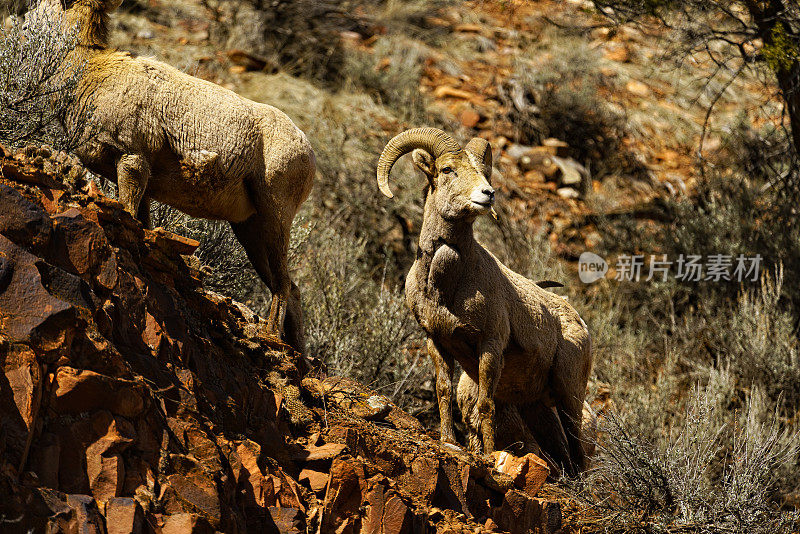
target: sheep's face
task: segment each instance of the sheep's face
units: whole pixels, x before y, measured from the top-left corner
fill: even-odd
[[[490,183],[491,169],[486,167],[478,156],[467,150],[462,150],[456,153],[446,153],[435,159],[426,150],[416,149],[411,153],[415,166],[425,174],[430,184],[430,188],[426,202],[432,202],[440,215],[446,219],[456,219],[473,218],[491,212],[494,201],[494,190]]]

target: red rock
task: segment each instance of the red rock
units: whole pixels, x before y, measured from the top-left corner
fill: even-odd
[[[204,473],[197,471],[193,471],[186,474],[177,473],[167,476],[168,487],[173,490],[176,497],[184,504],[195,510],[199,511],[213,523],[218,523],[220,519],[220,506],[219,495],[215,483]]]
[[[145,241],[155,244],[164,250],[169,252],[173,251],[183,255],[191,255],[199,246],[199,241],[170,232],[160,227],[151,231],[145,230]]]
[[[141,506],[135,499],[118,497],[111,499],[106,503],[105,510],[106,525],[108,534],[139,534],[143,532],[144,518],[143,512]]]
[[[366,516],[361,529],[361,534],[410,534],[413,530],[413,515],[408,506],[396,492],[388,488],[388,482],[385,477],[379,476],[371,480],[370,488],[365,497],[366,507]]]
[[[118,267],[115,254],[111,254],[107,260],[102,263],[95,278],[96,281],[99,285],[108,290],[113,290],[118,280],[118,275],[117,271]]]
[[[383,420],[391,423],[401,429],[420,432],[424,430],[420,422],[399,409],[386,397],[375,393],[352,379],[340,377],[328,377],[322,382],[312,379],[304,381],[303,387],[313,395],[319,397],[324,396],[327,402],[333,404],[357,417],[372,421]]]
[[[112,455],[104,455],[100,454],[90,446],[87,450],[87,473],[92,493],[99,502],[104,502],[109,499],[121,495],[121,493],[125,478],[124,463],[120,454]]]
[[[467,108],[460,113],[459,119],[462,125],[467,128],[473,128],[477,126],[481,119],[481,115],[471,108]]]
[[[35,251],[42,250],[49,244],[53,234],[53,225],[48,215],[43,209],[26,199],[16,190],[0,183],[0,233],[16,244],[26,249]]]
[[[254,442],[246,440],[236,446],[236,453],[241,465],[241,469],[237,477],[238,486],[243,493],[248,496],[252,504],[259,507],[269,506],[274,503],[275,488],[271,481],[267,480],[259,467],[257,462],[261,452],[260,446]]]
[[[500,528],[506,530],[511,534],[526,534],[532,531],[542,534],[554,534],[561,530],[561,512],[559,504],[540,499],[532,498],[523,492],[516,490],[510,490],[504,497],[502,506],[495,511],[492,518]]]
[[[418,495],[422,501],[428,505],[432,504],[434,494],[438,485],[439,473],[439,460],[431,457],[417,457],[412,461],[410,473],[404,479],[404,483],[410,487],[414,494]]]
[[[351,458],[336,458],[333,462],[330,473],[330,480],[324,501],[323,509],[322,532],[333,532],[358,510],[362,501],[362,495],[366,488],[365,472],[363,463]]]
[[[40,367],[32,350],[23,350],[7,357],[4,363],[4,371],[7,382],[10,387],[19,416],[29,431],[31,430],[40,399],[40,391],[42,378]]]
[[[59,202],[66,192],[63,190],[51,189],[40,187],[42,194],[40,201],[46,212],[50,214],[59,212],[60,207]]]
[[[469,508],[466,496],[469,478],[469,465],[451,458],[446,461],[441,462],[438,480],[437,494],[443,498],[448,508],[452,508],[458,512],[466,514],[468,517],[472,515]]]
[[[306,462],[321,460],[330,460],[337,456],[346,449],[346,445],[337,443],[330,443],[320,446],[312,446],[299,450],[295,455],[293,459]]]
[[[54,217],[55,227],[54,250],[50,255],[61,267],[74,274],[81,276],[94,274],[103,270],[102,264],[110,258],[112,251],[106,236],[102,228],[96,224],[86,219],[78,208],[72,208]]]
[[[29,465],[34,468],[40,483],[43,487],[58,488],[59,484],[58,476],[59,470],[59,461],[61,452],[60,447],[60,443],[57,435],[49,432],[43,433],[34,441],[29,462]]]
[[[104,521],[95,501],[90,497],[86,495],[67,495],[67,503],[73,511],[73,517],[70,523],[72,527],[68,532],[78,532],[82,534],[104,534],[106,531]]]
[[[98,502],[104,502],[115,497],[120,497],[125,479],[125,469],[121,454],[134,440],[121,434],[117,426],[117,422],[109,412],[99,412],[93,417],[92,424],[96,431],[101,437],[87,447],[86,454],[87,475],[92,493]]]
[[[273,521],[278,530],[282,534],[301,534],[305,532],[303,517],[302,511],[298,509],[289,507],[269,507],[268,510]]]
[[[3,430],[0,434],[0,455],[16,469],[25,464],[33,443],[39,410],[42,387],[41,369],[33,352],[24,345],[13,346],[9,348],[0,342],[0,353],[4,359],[2,370],[5,386],[0,386],[0,426]]]
[[[197,514],[189,513],[172,514],[164,518],[164,523],[161,529],[161,534],[213,534],[214,530],[207,520]]]
[[[306,508],[301,497],[301,490],[297,483],[279,468],[277,468],[273,471],[277,473],[269,476],[272,481],[277,504],[284,507],[295,508],[305,512]]]
[[[495,469],[512,477],[516,487],[526,492],[530,497],[534,497],[542,487],[550,473],[550,470],[546,462],[537,456],[530,453],[520,458],[504,451],[495,451],[492,455],[495,461]]]
[[[357,430],[351,427],[335,426],[330,428],[326,434],[326,441],[333,443],[338,443],[346,445],[350,451],[357,451],[359,446],[359,439],[360,437]]]
[[[328,473],[317,471],[310,469],[304,469],[299,472],[298,479],[302,484],[304,482],[308,484],[311,489],[317,494],[326,488],[328,483],[329,477]]]
[[[40,185],[53,188],[63,186],[55,181],[51,176],[39,169],[31,165],[20,164],[19,162],[2,161],[0,164],[0,175],[6,179],[22,183],[34,185]]]
[[[61,366],[56,375],[56,387],[53,394],[53,405],[56,412],[61,413],[76,413],[106,408],[114,413],[127,417],[133,417],[141,413],[144,407],[144,395],[142,391],[144,386],[134,381],[115,379],[92,371],[76,369],[68,366]]]
[[[0,332],[12,341],[26,341],[33,334],[45,328],[48,322],[52,323],[56,322],[72,309],[71,305],[50,295],[44,285],[39,269],[37,268],[38,258],[20,248],[5,237],[0,234],[0,256],[3,260],[0,266]]]

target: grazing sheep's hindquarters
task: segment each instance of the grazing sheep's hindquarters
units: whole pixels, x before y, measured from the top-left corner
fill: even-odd
[[[478,449],[482,442],[484,453],[495,451],[498,418],[515,417],[530,430],[533,423],[553,452],[549,454],[572,474],[584,467],[584,455],[580,432],[583,402],[591,364],[590,337],[585,324],[566,300],[541,288],[533,282],[507,268],[474,239],[472,226],[478,216],[493,212],[494,191],[489,182],[492,168],[492,153],[486,140],[475,138],[462,149],[448,134],[437,129],[422,128],[401,133],[388,143],[378,163],[378,181],[381,191],[391,197],[388,181],[390,170],[398,158],[411,151],[414,163],[429,179],[417,257],[406,278],[406,298],[416,318],[428,336],[428,351],[436,370],[442,440],[454,442],[452,407],[453,361],[458,361],[474,385],[471,418],[467,421],[477,433],[470,439],[472,449]],[[556,417],[551,409],[529,411],[522,406],[555,406]],[[558,444],[562,434],[567,444]]]
[[[150,198],[174,207],[192,216],[229,221],[259,276],[274,295],[267,326],[272,332],[283,333],[286,340],[298,349],[303,349],[302,317],[297,288],[289,277],[287,259],[291,222],[310,192],[315,172],[315,156],[306,136],[284,113],[274,107],[249,101],[222,87],[188,75],[161,62],[107,49],[108,13],[118,6],[118,0],[76,0],[64,12],[60,0],[44,0],[35,8],[63,14],[66,25],[80,24],[79,45],[73,53],[86,67],[78,89],[78,106],[67,120],[66,128],[92,131],[91,139],[77,150],[78,156],[89,169],[119,184],[119,198],[129,212],[148,224]],[[80,124],[70,117],[81,117],[80,110],[92,109],[92,124]]]

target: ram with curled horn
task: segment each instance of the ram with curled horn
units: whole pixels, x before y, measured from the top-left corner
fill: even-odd
[[[554,465],[574,474],[585,466],[580,427],[585,390],[592,363],[589,332],[584,322],[568,302],[509,269],[474,239],[473,223],[479,216],[493,213],[495,191],[491,184],[492,154],[488,141],[474,137],[463,149],[449,134],[435,128],[420,128],[403,132],[389,141],[378,162],[377,180],[380,190],[390,198],[389,175],[396,160],[411,151],[414,164],[426,176],[428,183],[417,257],[408,274],[405,288],[407,303],[427,336],[427,349],[435,367],[442,440],[455,443],[452,412],[453,362],[458,361],[466,374],[476,385],[473,418],[466,427],[481,435],[470,437],[470,448],[490,453],[503,443],[502,429],[496,429],[495,402],[515,405],[522,416],[529,407],[536,407],[536,413],[552,414],[552,418],[537,416],[536,436],[545,443],[531,445],[532,451],[542,454]]]

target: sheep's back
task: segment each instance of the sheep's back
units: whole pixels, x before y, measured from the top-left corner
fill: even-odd
[[[114,52],[99,56],[91,61],[87,83],[95,109],[94,113],[107,141],[122,149],[153,156],[169,149],[180,159],[201,151],[218,153],[220,167],[232,173],[252,172],[255,164],[263,167],[264,156],[265,135],[296,128],[288,117],[277,109],[254,103],[221,86],[189,75],[161,62],[149,58],[133,57],[126,53]],[[265,122],[273,125],[272,131],[264,128]]]

